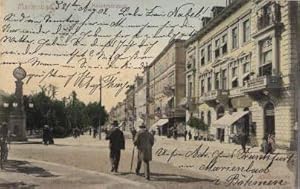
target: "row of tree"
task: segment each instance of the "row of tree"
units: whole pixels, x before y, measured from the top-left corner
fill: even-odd
[[[50,85],[46,87],[41,85],[40,90],[41,91],[30,96],[24,96],[24,106],[26,114],[27,129],[32,130],[41,129],[44,125],[48,125],[54,129],[54,137],[63,137],[67,136],[71,134],[73,129],[77,127],[82,130],[86,130],[91,127],[95,127],[96,129],[99,125],[104,125],[107,120],[108,115],[103,106],[101,106],[99,102],[95,102],[86,104],[78,99],[76,92],[74,90],[68,97],[64,97],[62,100],[56,99],[57,89],[54,85]],[[5,98],[5,101],[11,104],[15,101],[14,94]],[[11,106],[4,111],[8,112],[13,111],[13,107]],[[30,108],[29,104],[34,104]]]

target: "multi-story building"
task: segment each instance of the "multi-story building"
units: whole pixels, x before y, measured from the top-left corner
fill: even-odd
[[[112,123],[114,122],[112,121],[118,121],[119,125],[121,128],[121,129],[125,130],[126,119],[124,118],[126,118],[125,109],[125,101],[121,102],[119,102],[116,106],[111,108],[109,115],[109,122]]]
[[[146,92],[147,88],[146,81],[147,81],[146,74],[142,75],[144,76],[136,76],[135,81],[135,109],[136,115],[134,123],[134,125],[137,129],[141,124],[145,124],[146,126],[146,117],[147,119],[146,112],[147,108],[146,99]]]
[[[260,144],[263,138],[270,134],[274,134],[277,145],[288,147],[294,143],[294,128],[296,120],[295,91],[294,81],[296,77],[297,52],[296,43],[296,22],[297,8],[297,3],[292,1],[251,0],[235,0],[225,8],[219,7],[213,7],[213,18],[202,18],[204,25],[198,33],[186,42],[186,87],[188,102],[187,121],[191,115],[204,120],[209,126],[209,132],[214,135],[216,139],[224,139],[229,143],[233,135],[237,133],[238,127],[244,125],[248,134],[254,136]]]
[[[149,123],[152,129],[160,129],[161,134],[166,134],[169,130],[169,129],[175,125],[183,127],[185,120],[185,110],[179,106],[180,101],[185,97],[185,49],[184,45],[185,41],[181,40],[172,40],[153,61],[147,69],[149,77],[148,80],[149,93],[148,100],[147,104],[149,113]]]
[[[124,125],[126,130],[129,130],[132,126],[133,128],[135,117],[135,87],[134,85],[130,85],[125,93],[126,96],[124,100],[125,112],[125,119]]]

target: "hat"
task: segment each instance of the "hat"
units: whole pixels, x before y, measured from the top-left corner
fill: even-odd
[[[144,123],[143,123],[138,127],[141,128],[146,128],[146,127]]]

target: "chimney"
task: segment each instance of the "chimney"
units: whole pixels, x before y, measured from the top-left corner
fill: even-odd
[[[220,6],[214,6],[211,11],[212,11],[212,14],[213,18],[214,18],[220,14],[220,11],[221,13],[224,8],[225,7]]]
[[[203,28],[206,24],[207,26],[207,24],[211,19],[211,17],[202,17],[201,21],[202,19],[202,26]]]

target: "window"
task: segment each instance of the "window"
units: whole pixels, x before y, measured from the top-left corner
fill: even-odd
[[[215,89],[219,89],[220,86],[219,81],[219,73],[215,73]]]
[[[217,39],[215,42],[215,58],[218,58],[220,55],[220,39]]]
[[[250,72],[250,63],[244,63],[243,66],[243,72],[244,74]]]
[[[223,55],[227,53],[227,34],[226,34],[222,36],[222,53]]]
[[[201,49],[201,53],[200,51],[201,57],[201,66],[205,65],[205,56],[204,49]]]
[[[227,73],[226,69],[222,71],[222,89],[226,90],[227,88]]]
[[[208,91],[211,91],[211,77],[208,77],[207,79],[207,83]]]
[[[261,76],[268,75],[272,75],[272,40],[268,38],[269,39],[264,40],[261,44],[261,57],[259,69],[259,75]]]
[[[212,45],[210,45],[212,44],[208,45],[207,50],[207,57],[208,55],[207,59],[209,63],[212,59]]]
[[[243,41],[244,43],[249,41],[250,37],[250,22],[251,21],[247,20],[243,23]]]
[[[238,48],[238,28],[236,27],[232,29],[232,49]]]
[[[234,88],[238,87],[238,79],[236,78],[235,77],[232,81],[232,88]]]
[[[201,95],[203,95],[205,91],[205,86],[203,78],[201,81]]]
[[[211,124],[211,113],[212,112],[208,111],[207,116],[207,125],[210,126]]]
[[[233,77],[237,76],[237,67],[233,67],[235,68],[232,68],[232,77]]]
[[[191,78],[192,80],[191,76],[188,76],[188,91],[187,89],[188,93],[188,97],[192,97],[192,83]]]
[[[201,111],[201,115],[200,119],[204,121],[204,113],[205,112]]]

